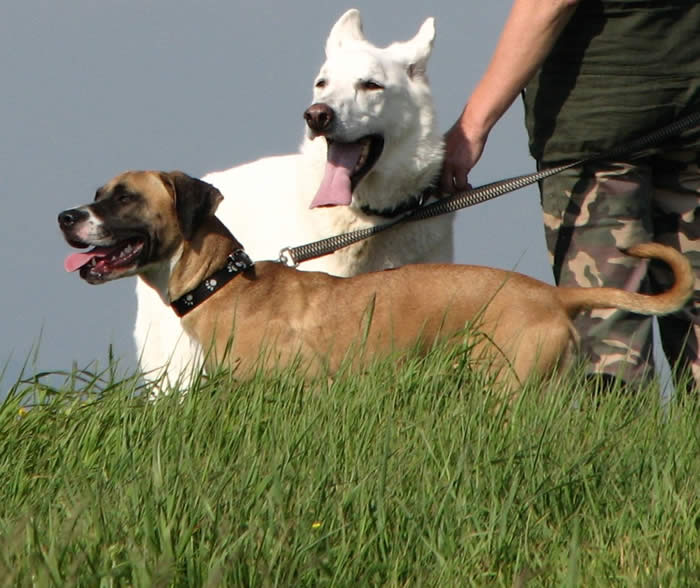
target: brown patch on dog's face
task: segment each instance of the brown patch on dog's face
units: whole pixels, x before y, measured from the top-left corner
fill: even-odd
[[[97,215],[105,219],[105,223],[116,235],[136,232],[145,242],[144,253],[140,265],[144,266],[162,261],[170,257],[182,242],[183,236],[180,230],[175,209],[175,196],[168,188],[164,179],[170,174],[147,171],[135,171],[119,175],[97,191],[92,208]]]
[[[59,223],[66,239],[73,247],[83,248],[93,246],[92,250],[70,256],[65,263],[67,271],[80,270],[81,277],[90,283],[97,284],[142,272],[155,265],[169,259],[183,241],[183,235],[179,228],[175,206],[175,196],[166,184],[169,174],[147,171],[143,172],[127,172],[116,177],[96,191],[94,203],[63,212],[59,216]]]

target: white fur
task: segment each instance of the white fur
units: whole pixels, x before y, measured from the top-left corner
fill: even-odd
[[[364,38],[358,10],[349,10],[333,26],[326,45],[326,59],[317,78],[325,81],[324,87],[314,89],[313,103],[325,102],[337,113],[335,137],[349,142],[370,133],[382,133],[385,140],[384,151],[376,164],[354,189],[352,206],[308,209],[322,177],[326,160],[326,141],[307,132],[298,154],[265,158],[203,177],[221,191],[225,198],[216,213],[244,246],[252,259],[276,259],[282,247],[299,245],[349,231],[387,222],[383,218],[363,215],[358,206],[368,203],[375,211],[394,206],[429,185],[439,172],[443,152],[442,137],[438,130],[429,86],[425,74],[435,34],[433,19],[427,19],[413,39],[378,49]],[[330,255],[302,264],[299,269],[321,271],[342,276],[389,268],[415,262],[448,262],[452,260],[452,215],[404,225]],[[155,378],[166,364],[169,384],[188,382],[192,369],[198,365],[198,346],[183,333],[177,317],[155,292],[139,280],[137,288],[138,307],[135,337],[143,370]],[[384,90],[363,91],[359,84],[369,79],[382,85]]]
[[[77,229],[73,235],[78,239],[96,245],[106,245],[111,244],[111,237],[105,234],[103,228],[104,224],[103,220],[97,217],[90,206],[83,206],[75,210],[87,213],[88,217],[85,221],[80,222]]]

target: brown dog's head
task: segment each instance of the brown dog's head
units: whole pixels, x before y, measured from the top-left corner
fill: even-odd
[[[59,225],[68,243],[75,248],[93,247],[88,251],[69,255],[64,264],[67,271],[80,270],[80,276],[89,283],[96,284],[139,273],[167,260],[176,252],[183,241],[189,241],[203,221],[213,214],[223,197],[219,191],[211,185],[180,172],[130,171],[119,175],[97,190],[94,203],[61,212],[58,216]]]

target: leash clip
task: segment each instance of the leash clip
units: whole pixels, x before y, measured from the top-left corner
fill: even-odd
[[[278,262],[283,264],[291,268],[297,268],[299,264],[295,260],[290,247],[286,247],[280,250]]]

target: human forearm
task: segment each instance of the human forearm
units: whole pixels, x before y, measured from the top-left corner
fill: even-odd
[[[461,115],[445,136],[445,156],[440,178],[440,186],[444,192],[462,191],[468,187],[468,174],[480,158],[490,130],[512,103],[541,65],[574,11],[578,0],[515,0],[487,69],[468,101]]]
[[[485,139],[493,126],[510,106],[521,91],[539,68],[574,11],[578,0],[515,0],[491,60],[486,71],[474,90],[458,122],[465,132],[471,137]]]

